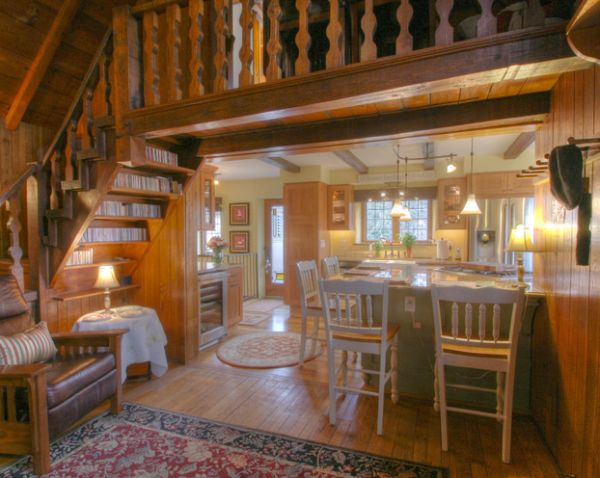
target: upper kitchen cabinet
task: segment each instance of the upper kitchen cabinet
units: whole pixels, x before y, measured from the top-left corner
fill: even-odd
[[[353,189],[351,185],[328,185],[327,192],[328,197],[327,204],[328,217],[327,218],[327,226],[329,230],[351,230],[353,227]]]
[[[507,172],[498,172],[473,174],[472,179],[472,190],[478,198],[501,198],[516,197],[533,196],[534,192],[533,178],[517,178],[518,171],[509,171]]]
[[[462,209],[466,200],[467,194],[467,183],[466,178],[453,178],[449,179],[442,179],[438,180],[437,204],[438,212],[438,229],[466,229],[466,221],[465,217],[460,215]]]
[[[200,169],[200,180],[201,184],[200,193],[201,219],[200,230],[214,230],[215,226],[215,192],[214,179],[217,168],[209,165],[202,165]]]

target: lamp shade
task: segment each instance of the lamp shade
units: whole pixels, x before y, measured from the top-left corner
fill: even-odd
[[[390,212],[390,216],[397,218],[401,221],[411,221],[412,219],[410,212],[402,203],[398,198],[394,203],[392,208]]]
[[[482,213],[477,203],[474,193],[469,193],[467,199],[467,200],[460,215],[477,215]]]
[[[519,225],[512,229],[507,250],[514,252],[527,252],[533,250],[533,244],[531,230],[523,225]]]
[[[455,172],[457,168],[455,164],[451,162],[450,161],[447,165],[446,169],[447,173],[451,173]]]
[[[114,268],[110,264],[105,266],[100,266],[99,269],[97,279],[94,287],[103,289],[119,287],[119,283],[115,275]]]

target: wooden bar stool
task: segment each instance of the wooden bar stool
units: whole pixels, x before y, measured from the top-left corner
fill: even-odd
[[[314,260],[308,261],[300,261],[296,265],[300,290],[300,297],[302,317],[301,324],[301,339],[299,359],[299,366],[302,366],[304,361],[306,344],[307,339],[313,340],[313,348],[318,340],[319,326],[320,320],[323,314],[319,293],[319,278],[317,266]],[[314,320],[312,334],[307,336],[308,321],[309,317],[313,317]]]
[[[397,383],[397,350],[399,325],[388,325],[388,311],[389,281],[375,282],[363,280],[320,280],[321,303],[332,303],[334,306],[324,308],[324,314],[327,338],[329,379],[329,415],[331,424],[336,424],[336,398],[338,392],[360,394],[378,397],[377,434],[382,435],[385,385],[391,378],[392,388],[392,402],[396,403],[398,398]],[[377,370],[358,368],[348,369],[347,356],[348,351],[353,352],[373,354],[379,356],[379,365]],[[379,376],[378,392],[374,392],[354,387],[348,385],[348,371]],[[340,367],[336,370],[335,357],[335,350],[342,350],[342,362]],[[373,304],[376,298],[381,299],[381,312],[375,316]],[[391,363],[390,370],[386,372],[387,350],[391,350]],[[341,371],[343,384],[337,385],[337,378]],[[355,302],[355,307],[351,307],[351,301]]]
[[[447,411],[452,411],[494,418],[503,422],[502,459],[505,463],[510,463],[512,415],[515,369],[518,339],[525,308],[524,288],[510,289],[443,284],[433,284],[432,289],[436,354],[435,377],[435,408],[440,410],[442,450],[448,451]],[[494,393],[496,397],[496,413],[460,407],[447,406],[446,387]],[[496,372],[496,389],[462,384],[446,383],[445,366],[460,367]],[[459,316],[462,310],[462,321]]]

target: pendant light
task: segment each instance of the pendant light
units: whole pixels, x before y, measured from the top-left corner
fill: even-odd
[[[403,205],[404,209],[404,214],[398,218],[402,222],[408,222],[412,220],[411,214],[409,208]],[[409,158],[405,157],[405,177],[403,197],[406,201],[407,193],[407,185],[408,163],[408,159]]]
[[[476,199],[475,194],[471,192],[468,195],[467,200],[460,215],[479,215],[482,213],[477,203]],[[470,169],[471,178],[470,179],[470,183],[472,183],[473,166],[474,148],[474,140],[472,136],[471,141],[471,147],[470,158],[471,162]]]
[[[401,198],[399,197],[394,203],[390,215],[397,218],[401,221],[411,221],[412,219],[410,212],[402,203]],[[397,157],[396,168],[397,183],[397,187],[399,191],[400,196],[406,196],[407,184],[407,158],[405,158],[405,178],[404,191],[400,191],[400,162],[399,149],[400,147],[399,144],[394,147],[394,151]]]

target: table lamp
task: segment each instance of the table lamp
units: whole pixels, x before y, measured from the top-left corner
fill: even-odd
[[[110,294],[110,289],[113,288],[119,287],[119,283],[115,275],[114,267],[111,265],[106,265],[101,267],[100,265],[96,282],[94,286],[96,288],[100,288],[105,290],[104,303],[105,311],[104,309],[103,313],[108,314],[112,314],[110,309],[111,305]]]
[[[532,251],[533,242],[532,241],[531,229],[526,227],[523,225],[518,225],[512,229],[507,250],[517,253],[517,277],[519,282],[523,282],[524,274],[523,258],[522,253]]]

